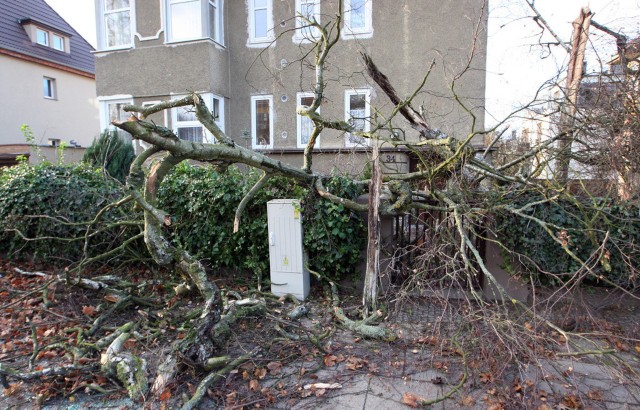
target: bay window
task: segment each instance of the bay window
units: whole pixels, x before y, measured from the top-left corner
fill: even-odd
[[[190,106],[172,108],[172,127],[174,132],[180,139],[193,142],[202,143],[214,143],[217,141],[210,132],[198,121],[194,108]],[[214,117],[216,125],[224,132],[224,98],[209,93],[201,94],[201,96]],[[180,99],[184,96],[174,96],[173,99]]]
[[[210,38],[222,44],[222,35],[223,31],[222,22],[222,4],[223,0],[166,0],[167,22],[167,42],[175,42]]]

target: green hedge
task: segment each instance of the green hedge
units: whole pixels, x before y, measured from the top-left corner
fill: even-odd
[[[229,167],[225,172],[219,172],[213,167],[194,166],[184,163],[178,166],[163,182],[159,192],[160,207],[174,217],[174,225],[171,235],[172,241],[188,250],[201,259],[206,259],[213,268],[232,267],[249,269],[259,274],[267,273],[269,268],[267,230],[266,201],[279,198],[300,198],[303,212],[304,241],[311,268],[322,272],[334,278],[353,273],[358,262],[366,239],[364,223],[359,216],[343,207],[309,195],[308,190],[297,185],[287,178],[273,177],[245,209],[238,234],[233,233],[233,219],[238,204],[259,177],[257,171],[243,172],[235,167]],[[356,197],[362,192],[345,179],[335,177],[326,185],[331,192],[351,198]]]
[[[631,287],[639,285],[637,261],[640,260],[640,207],[630,203],[617,203],[610,199],[594,198],[546,202],[530,207],[525,212],[529,215],[556,226],[551,232],[559,239],[566,241],[567,247],[583,261],[588,261],[596,275],[600,275],[620,286]],[[525,268],[542,284],[557,284],[570,278],[572,273],[581,268],[580,264],[568,255],[560,244],[553,239],[543,228],[533,221],[505,212],[497,216],[496,230],[499,234],[499,238],[509,249],[513,249],[529,258],[520,258]],[[511,199],[510,205],[517,208],[544,199],[536,195],[526,195]],[[603,282],[590,274],[586,279],[588,283],[596,284]],[[604,242],[604,251],[598,251]]]
[[[31,255],[37,258],[51,257],[74,261],[82,255],[83,240],[77,240],[72,242],[62,241],[56,238],[82,238],[86,228],[79,223],[93,220],[98,211],[107,204],[121,197],[121,188],[115,181],[106,178],[101,170],[84,164],[79,164],[66,166],[44,163],[34,166],[24,163],[17,166],[0,170],[0,249],[11,254],[22,255]],[[92,240],[93,252],[104,250],[112,246],[112,241],[118,233],[117,229],[100,234]],[[34,241],[24,241],[16,229],[28,238],[49,237],[53,239]],[[116,215],[112,212],[106,215],[106,220],[114,220]]]

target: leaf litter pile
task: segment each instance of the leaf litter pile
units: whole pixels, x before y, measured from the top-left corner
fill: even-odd
[[[385,325],[399,336],[394,342],[370,341],[336,325],[330,298],[322,294],[321,286],[316,286],[310,300],[303,306],[288,298],[275,298],[266,293],[257,293],[236,277],[217,280],[227,300],[251,296],[265,301],[266,310],[240,318],[231,324],[228,338],[218,347],[223,366],[241,355],[251,354],[208,388],[200,408],[314,408],[316,401],[341,394],[343,387],[358,378],[388,377],[401,387],[394,399],[398,406],[423,407],[430,401],[411,389],[412,376],[429,371],[435,373],[425,382],[456,394],[451,399],[460,407],[478,406],[495,409],[519,407],[544,408],[582,408],[585,398],[570,394],[555,396],[537,387],[538,382],[506,372],[497,344],[488,339],[475,350],[459,346],[463,339],[447,337],[437,330],[445,328],[437,317],[405,317],[395,323]],[[144,360],[149,385],[175,342],[185,338],[199,311],[199,301],[193,295],[179,296],[178,283],[169,283],[167,272],[158,272],[142,267],[121,272],[98,270],[87,275],[80,281],[65,277],[65,273],[23,262],[16,265],[0,258],[0,402],[7,407],[26,408],[77,402],[90,403],[98,408],[107,403],[122,403],[129,393],[115,377],[104,370],[101,364],[111,343],[126,331],[129,336],[121,348]],[[157,394],[146,393],[141,401],[125,401],[122,408],[180,408],[192,398],[202,380],[211,371],[198,368],[185,357],[180,366],[180,376]],[[342,302],[346,313],[355,319],[358,315],[359,294]],[[592,390],[585,395],[593,402],[602,402],[602,391]],[[476,342],[486,337],[471,326],[466,332]],[[640,345],[618,347],[640,354]],[[541,349],[540,355],[553,357],[553,349]],[[524,332],[534,333],[533,329],[524,324]]]

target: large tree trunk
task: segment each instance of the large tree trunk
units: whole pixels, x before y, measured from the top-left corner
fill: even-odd
[[[583,67],[588,36],[592,13],[587,6],[581,9],[579,17],[573,23],[573,29],[572,42],[569,65],[567,71],[567,80],[565,94],[565,102],[563,106],[560,122],[560,129],[561,137],[558,141],[558,152],[556,172],[556,178],[559,183],[565,185],[569,178],[569,170],[572,151],[572,143],[574,138],[573,131],[577,109],[577,101],[581,83],[583,76]]]
[[[379,215],[380,199],[382,183],[382,175],[379,162],[379,145],[377,140],[373,141],[372,175],[369,193],[368,232],[367,261],[363,295],[364,317],[369,316],[369,309],[374,312],[377,308],[377,301],[379,270],[380,246],[380,222]]]

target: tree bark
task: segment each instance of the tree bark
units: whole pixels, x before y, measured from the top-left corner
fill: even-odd
[[[364,317],[368,317],[370,313],[370,308],[373,313],[377,308],[377,301],[379,270],[380,246],[380,223],[379,212],[382,181],[382,175],[379,162],[379,145],[377,140],[373,140],[373,145],[372,168],[372,175],[369,192],[368,231],[367,261],[363,295]]]

